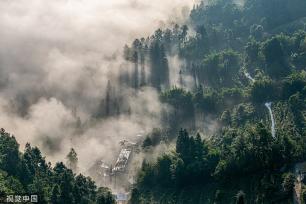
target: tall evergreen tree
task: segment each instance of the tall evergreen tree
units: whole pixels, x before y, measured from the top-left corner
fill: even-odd
[[[67,161],[67,164],[68,168],[72,169],[74,172],[77,171],[78,165],[78,159],[76,151],[75,152],[74,148],[71,148],[70,151],[66,157]]]

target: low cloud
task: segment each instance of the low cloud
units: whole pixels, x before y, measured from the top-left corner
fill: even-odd
[[[149,132],[152,128],[160,125],[160,117],[161,105],[158,99],[158,93],[150,88],[145,88],[136,93],[128,87],[118,87],[118,76],[128,65],[123,59],[121,54],[124,44],[132,42],[135,38],[150,35],[156,28],[174,23],[184,22],[194,1],[184,0],[165,0],[161,1],[141,0],[93,0],[89,1],[81,0],[1,0],[0,5],[0,111],[0,126],[15,135],[23,151],[24,145],[28,142],[39,147],[48,160],[53,162],[63,160],[71,147],[75,148],[79,157],[80,172],[85,172],[97,159],[102,158],[108,161],[113,161],[120,148],[119,141],[123,139],[134,139],[139,132]],[[132,110],[130,115],[125,114],[98,120],[93,117],[104,96],[108,81],[117,89],[120,89],[124,100]]]

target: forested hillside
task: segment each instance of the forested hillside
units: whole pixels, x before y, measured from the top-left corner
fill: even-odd
[[[123,1],[110,2],[104,1],[51,1],[46,5],[33,2],[25,10],[17,3],[2,3],[0,8],[8,8],[8,12],[1,12],[0,21],[3,48],[0,52],[0,127],[19,134],[18,140],[4,129],[0,129],[0,203],[5,202],[8,195],[19,196],[37,195],[40,203],[65,204],[111,204],[116,203],[110,189],[98,185],[110,185],[115,195],[128,195],[130,204],[198,204],[291,203],[306,202],[306,112],[306,0],[204,0],[193,6],[188,15],[179,14],[184,23],[169,11],[169,15],[160,15],[171,5],[190,5],[190,1],[166,1]],[[136,35],[135,29],[142,24],[165,20],[166,16],[171,17],[170,23],[163,23],[151,36],[144,36],[123,47],[122,40]],[[51,165],[44,156],[64,159],[63,152],[72,147],[67,157],[67,164],[60,162]],[[141,33],[147,33],[152,24],[143,26]],[[28,142],[23,151],[18,143]],[[119,43],[124,53],[116,51]],[[91,178],[75,172],[90,174]],[[83,169],[78,171],[77,161]],[[37,9],[41,12],[28,12]],[[78,152],[82,159],[78,160]]]
[[[150,37],[135,40],[133,44],[125,47],[125,58],[134,63],[136,75],[131,80],[137,88],[147,83],[160,90],[160,100],[173,109],[163,112],[163,127],[149,135],[143,144],[144,152],[162,142],[167,144],[176,143],[175,149],[169,144],[170,153],[165,153],[154,162],[144,161],[138,175],[137,182],[132,191],[131,204],[147,203],[292,203],[294,188],[297,177],[294,167],[296,163],[305,162],[306,152],[306,40],[306,2],[302,0],[245,0],[247,1],[213,0],[195,5],[190,14],[189,25],[175,25],[171,28],[159,29]],[[170,61],[177,55],[182,62],[177,70],[178,79],[175,87],[169,83]],[[151,76],[145,79],[144,68],[146,63],[149,64]],[[306,201],[305,188],[302,193]]]
[[[38,148],[27,144],[23,153],[19,152],[19,145],[14,137],[1,128],[0,133],[0,203],[7,203],[14,202],[18,203],[18,196],[20,196],[20,202],[25,203],[31,202],[32,204],[31,196],[37,196],[37,203],[50,203],[54,204],[83,203],[111,204],[116,203],[109,189],[101,187],[97,188],[94,181],[90,178],[86,177],[81,174],[77,175],[70,169],[65,166],[62,162],[56,163],[52,168],[51,163],[47,163],[45,159]],[[28,196],[30,200],[23,200],[23,196]],[[13,201],[10,201],[10,196],[12,196]],[[74,161],[71,157],[70,161]]]

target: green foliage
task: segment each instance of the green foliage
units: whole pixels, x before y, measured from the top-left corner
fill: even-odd
[[[163,93],[162,93],[161,97],[162,101],[168,103],[177,109],[180,109],[188,111],[192,110],[192,95],[191,93],[184,90],[184,89],[173,87],[175,88],[170,89],[170,90]]]
[[[128,202],[131,204],[140,204],[141,201],[140,200],[141,195],[137,188],[133,188],[131,192],[131,200]]]
[[[261,0],[247,0],[245,4],[246,11],[250,14],[248,21],[253,22],[260,22],[260,21],[264,22],[267,29],[272,29],[276,27],[294,20],[304,16],[306,11],[305,6],[306,6],[305,1],[301,0],[285,1],[287,0],[267,0],[269,1]]]
[[[62,163],[58,163],[52,168],[50,163],[46,163],[46,161],[37,147],[32,147],[27,143],[23,154],[19,152],[19,145],[13,136],[1,129],[0,136],[0,188],[0,197],[13,194],[36,194],[39,198],[39,203],[47,203],[60,204],[67,203],[84,204],[93,203],[114,204],[115,202],[113,197],[108,189],[96,189],[97,187],[91,178],[81,175],[75,176],[75,174]],[[73,151],[75,156],[77,154]]]
[[[202,63],[198,72],[199,72],[198,76],[200,81],[208,83],[210,86],[218,88],[219,87],[230,87],[234,86],[238,71],[240,66],[239,63],[239,54],[231,50],[227,50],[220,53],[216,53],[206,56]]]
[[[101,188],[98,189],[97,194],[96,203],[99,204],[114,204],[116,203],[114,198],[112,194],[110,193],[109,189],[101,187]]]
[[[267,77],[265,77],[261,79],[257,79],[251,86],[250,93],[251,100],[256,103],[262,103],[273,100],[276,97],[274,96],[276,93],[276,89],[274,88],[272,80]]]
[[[168,120],[167,122],[169,125],[172,132],[176,132],[177,131],[179,127],[193,127],[194,125],[194,110],[193,97],[192,93],[189,92],[181,88],[180,88],[175,87],[171,89],[162,93],[160,98],[162,102],[169,104],[174,109],[171,109],[167,116]]]
[[[13,176],[17,175],[18,169],[20,164],[19,149],[19,145],[16,140],[14,136],[12,136],[8,133],[6,133],[4,129],[1,129],[0,132],[0,166],[2,170],[6,171],[9,175],[13,175]]]
[[[97,192],[96,191],[96,186],[95,184],[90,177],[86,177],[80,174],[81,175],[76,176],[75,181],[73,192],[73,196],[76,201],[81,204],[90,203],[92,203],[94,200],[95,202]]]
[[[282,97],[285,99],[287,99],[294,94],[298,93],[299,92],[305,96],[306,92],[305,94],[304,92],[306,85],[306,72],[304,71],[300,71],[302,72],[295,72],[290,75],[283,80],[282,93]]]
[[[4,197],[9,194],[19,193],[24,193],[24,189],[23,186],[20,182],[20,181],[15,178],[11,176],[8,176],[7,173],[1,170],[0,171],[0,197]]]
[[[124,57],[132,66],[132,74],[121,70],[120,82],[137,90],[147,84],[159,90],[161,102],[167,105],[168,109],[162,113],[163,124],[161,129],[155,129],[143,140],[143,148],[153,148],[168,136],[171,142],[176,142],[175,150],[159,157],[155,162],[149,163],[144,160],[137,177],[137,183],[131,193],[131,204],[155,203],[231,203],[289,203],[295,180],[294,174],[290,173],[292,165],[306,159],[306,71],[306,35],[305,30],[306,4],[305,0],[246,0],[242,5],[233,0],[212,0],[201,2],[192,9],[189,20],[191,28],[184,25],[175,25],[171,28],[157,29],[152,36],[135,40],[131,46],[124,46]],[[69,169],[62,163],[58,163],[52,168],[42,155],[39,149],[27,144],[24,153],[19,153],[19,145],[13,136],[1,129],[0,134],[0,195],[17,192],[38,194],[42,203],[92,203],[111,204],[116,202],[107,188],[97,188],[92,180],[82,175],[75,175],[78,158],[73,148],[67,156]],[[184,77],[193,78],[193,87],[180,83],[181,88],[173,87],[169,89],[170,83],[169,57],[179,56],[184,62],[179,73],[182,82]],[[107,87],[105,100],[98,115],[112,116],[119,113],[118,99],[112,96],[113,90],[109,82]],[[263,104],[269,101],[273,103],[272,109],[276,123],[276,139],[270,134],[270,118]],[[217,124],[213,135],[190,134],[212,121]]]
[[[287,136],[274,140],[268,128],[261,123],[254,125],[246,125],[245,129],[225,129],[220,135],[216,136],[211,142],[201,139],[199,134],[194,137],[190,136],[186,130],[180,130],[176,143],[176,153],[161,156],[154,165],[144,163],[141,171],[139,175],[138,185],[141,190],[151,186],[159,186],[160,189],[167,189],[171,188],[178,189],[186,188],[186,186],[201,186],[217,184],[221,182],[235,179],[239,179],[243,175],[254,175],[263,176],[272,172],[288,163],[299,160],[303,157],[303,153],[299,151],[299,144]],[[267,181],[267,190],[262,192],[256,192],[260,194],[282,194],[284,200],[289,197],[290,184],[292,177],[286,176],[283,182],[278,183],[274,189],[271,190],[268,183],[272,181]],[[241,196],[237,196],[237,203],[243,202]],[[143,194],[137,194],[137,200]],[[255,185],[264,185],[259,183]],[[250,190],[242,186],[246,190]]]
[[[282,184],[284,192],[289,195],[291,195],[294,189],[295,181],[295,175],[292,173],[286,173],[288,174],[284,174],[283,177],[283,184]]]
[[[218,111],[218,106],[220,103],[220,99],[221,101],[219,94],[214,90],[210,88],[206,88],[204,91],[202,85],[200,85],[195,92],[193,99],[193,101],[194,105],[197,110],[203,111],[207,113],[212,113]]]
[[[306,157],[306,104],[306,35],[305,31],[306,5],[305,0],[247,0],[240,4],[231,0],[212,0],[202,1],[192,9],[190,16],[191,26],[195,32],[188,36],[189,28],[176,26],[172,29],[157,30],[151,38],[151,42],[157,42],[164,46],[167,56],[179,55],[185,62],[184,70],[179,73],[182,79],[186,73],[195,81],[192,87],[166,89],[161,92],[161,101],[170,106],[170,111],[163,114],[164,123],[162,129],[170,128],[170,138],[176,142],[176,150],[160,157],[153,163],[144,162],[138,177],[138,182],[132,196],[136,203],[144,203],[154,201],[162,203],[289,203],[292,199],[292,190],[294,183],[294,175],[289,173],[296,162],[304,161]],[[267,102],[272,102],[272,111],[275,118],[276,138],[272,137],[270,127],[271,123],[269,113],[264,105]],[[212,121],[218,123],[212,134],[203,131],[203,126]],[[188,135],[199,130],[205,133],[205,140],[199,135]],[[144,140],[150,146],[153,142],[153,136]],[[205,195],[198,193],[196,189],[204,191]]]
[[[153,42],[150,46],[149,51],[150,49],[151,67],[151,85],[159,90],[163,87],[164,88],[168,88],[169,86],[169,73],[168,60],[167,60],[164,46],[159,42],[159,37],[157,37],[156,42]]]
[[[285,54],[281,43],[279,39],[276,37],[266,41],[263,45],[263,54],[265,58],[267,68],[267,72],[271,78],[275,78],[279,79],[279,78],[287,76],[290,72],[290,67],[287,61],[286,60]]]

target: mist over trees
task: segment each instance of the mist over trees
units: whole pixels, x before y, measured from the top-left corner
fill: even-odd
[[[104,57],[111,71],[99,73],[100,69],[90,68],[86,69],[91,77],[81,79],[94,85],[103,76],[103,83],[99,81],[96,87],[95,103],[83,99],[91,96],[88,91],[94,87],[80,80],[74,94],[83,96],[71,99],[79,99],[89,110],[82,121],[75,110],[72,115],[75,120],[64,127],[77,126],[70,134],[81,143],[89,142],[89,149],[94,142],[102,143],[110,149],[117,145],[119,136],[136,135],[137,131],[144,130],[144,135],[135,155],[141,156],[141,167],[136,171],[135,182],[129,187],[131,204],[162,203],[202,204],[209,203],[291,203],[297,181],[300,185],[301,202],[306,202],[306,189],[305,180],[298,181],[301,172],[297,171],[296,164],[305,162],[306,152],[306,6],[305,0],[247,0],[243,1],[227,0],[198,1],[193,7],[184,23],[180,23],[162,26],[150,35],[133,40],[122,48],[123,60],[116,55]],[[38,193],[41,203],[95,203],[108,204],[115,203],[113,196],[108,188],[100,187],[89,177],[75,173],[79,170],[81,154],[73,147],[73,142],[64,145],[70,148],[66,157],[66,165],[60,161],[53,166],[47,162],[40,149],[27,143],[24,151],[20,152],[16,138],[2,129],[0,133],[0,196],[17,193]],[[16,110],[23,117],[29,117],[31,100],[18,100]],[[108,61],[118,62],[119,66],[109,66]],[[101,146],[92,149],[97,155]],[[105,124],[99,128],[95,129],[100,124]]]
[[[71,203],[94,203],[109,204],[116,203],[108,188],[98,188],[92,179],[81,174],[77,175],[70,169],[65,166],[62,162],[56,163],[52,168],[51,163],[47,162],[41,152],[37,147],[33,147],[29,144],[26,145],[25,149],[22,154],[19,149],[19,145],[14,137],[1,128],[0,137],[0,192],[1,202],[6,202],[6,195],[37,195],[39,203],[50,203],[54,204]],[[68,163],[72,168],[76,168],[76,162],[77,160],[75,151],[72,148],[67,157],[69,161]]]
[[[147,47],[153,51],[156,40],[162,44],[168,58],[177,55],[185,62],[179,68],[177,84],[173,84],[168,88],[159,81],[161,88],[160,101],[171,106],[171,110],[163,114],[163,122],[160,142],[176,141],[175,151],[163,154],[154,162],[144,161],[138,175],[137,183],[132,191],[131,203],[144,203],[148,202],[175,203],[291,203],[296,181],[295,163],[305,162],[305,122],[306,77],[305,72],[306,7],[304,1],[260,1],[250,0],[241,2],[216,0],[207,2],[203,1],[194,7],[190,15],[190,24],[186,26],[175,25],[172,29],[157,30],[152,37],[147,38]],[[271,102],[276,125],[275,139],[271,132],[271,123],[268,110],[265,106],[266,102]],[[156,147],[150,134],[143,142],[144,149]],[[301,200],[305,199],[305,185],[302,183],[301,196]],[[193,79],[189,86],[182,83],[187,77]],[[167,76],[166,68],[157,72]],[[207,123],[212,121],[216,122],[212,129]],[[163,60],[161,55],[155,62]],[[152,62],[152,55],[148,57]]]

